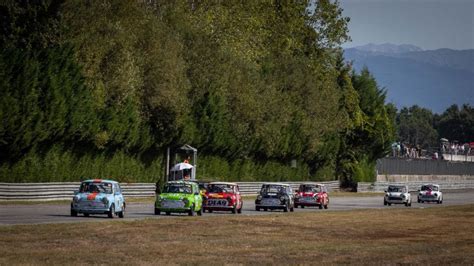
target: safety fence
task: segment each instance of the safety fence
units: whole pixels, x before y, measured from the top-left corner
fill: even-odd
[[[416,191],[420,189],[421,185],[428,183],[435,183],[439,185],[442,190],[469,189],[474,189],[474,180],[461,180],[457,181],[440,181],[430,182],[422,181],[400,182],[393,182],[379,181],[371,183],[369,182],[358,182],[357,192],[382,192],[387,189],[389,185],[407,185],[410,192],[411,191]]]
[[[470,175],[474,175],[474,162],[464,162],[452,161],[438,160],[418,159],[396,158],[383,158],[378,160],[377,161],[377,174],[385,174],[389,175],[393,174],[400,175]]]
[[[72,198],[74,194],[74,191],[78,190],[80,182],[62,182],[60,183],[0,183],[0,201],[36,201],[59,200],[68,200]],[[125,197],[151,197],[155,196],[155,183],[121,183],[120,186]],[[236,182],[239,186],[242,195],[256,195],[264,182]],[[327,182],[317,182],[326,185],[329,191],[339,191],[339,181],[329,181]],[[291,185],[294,190],[303,182],[281,182]]]

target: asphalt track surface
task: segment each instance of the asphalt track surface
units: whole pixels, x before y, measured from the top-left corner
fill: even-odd
[[[70,217],[70,205],[67,203],[46,203],[42,204],[10,204],[0,205],[0,226],[10,225],[25,224],[61,223],[82,222],[112,221],[105,215],[92,215],[89,217],[85,217],[81,214],[77,217]],[[449,206],[469,204],[474,204],[474,190],[455,190],[451,191],[443,191],[444,197],[442,204],[430,203],[425,203],[421,204],[416,202],[416,193],[412,193],[412,207],[406,207],[402,205],[383,206],[383,196],[351,197],[352,196],[340,197],[330,197],[329,209],[325,210],[321,210],[316,207],[297,208],[294,212],[314,212],[343,211],[361,209],[377,209],[400,208],[435,208],[443,206]],[[178,219],[188,214],[154,215],[154,208],[153,203],[147,203],[130,203],[127,205],[126,214],[124,219],[116,218],[112,220],[137,220],[149,218],[156,219]],[[216,212],[210,213],[206,212],[203,216],[211,216],[216,217],[226,215],[239,215],[243,216],[266,215],[274,213],[284,213],[280,210],[268,211],[255,211],[254,200],[244,200],[244,206],[242,214],[232,214],[229,212]],[[284,215],[290,215],[293,213],[289,212]]]

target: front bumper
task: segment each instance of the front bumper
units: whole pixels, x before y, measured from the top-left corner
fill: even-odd
[[[438,197],[436,196],[418,196],[418,200],[421,201],[430,202],[434,202],[438,201]]]
[[[386,197],[385,200],[387,203],[394,204],[404,204],[408,202],[409,202],[408,198],[389,197]]]
[[[294,204],[298,206],[319,206],[323,203],[315,199],[310,201],[308,200],[303,200],[300,198],[295,198],[295,200]]]
[[[78,213],[99,214],[103,214],[109,212],[110,209],[108,205],[101,202],[81,202],[77,203],[72,203],[70,208]]]

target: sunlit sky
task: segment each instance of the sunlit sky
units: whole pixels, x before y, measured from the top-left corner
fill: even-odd
[[[383,43],[404,44],[412,44],[426,50],[442,48],[461,49],[474,49],[474,0],[340,0],[340,5],[344,9],[343,15],[351,18],[349,28],[352,41],[342,46],[346,48],[372,43],[379,44]]]

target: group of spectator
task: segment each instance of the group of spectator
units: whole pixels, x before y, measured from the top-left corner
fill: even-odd
[[[442,153],[446,153],[456,155],[469,155],[471,152],[471,147],[469,143],[461,144],[455,143],[443,142],[441,146],[441,149]]]
[[[421,156],[422,150],[420,146],[419,145],[415,145],[415,146],[400,142],[396,142],[392,144],[392,155],[393,157],[414,158],[420,158]]]
[[[444,159],[448,155],[474,155],[474,143],[459,144],[455,142],[442,141],[439,148],[424,150],[421,149],[420,145],[411,145],[406,143],[400,142],[394,142],[392,145],[392,157],[407,158],[414,158],[435,159],[433,160]]]

